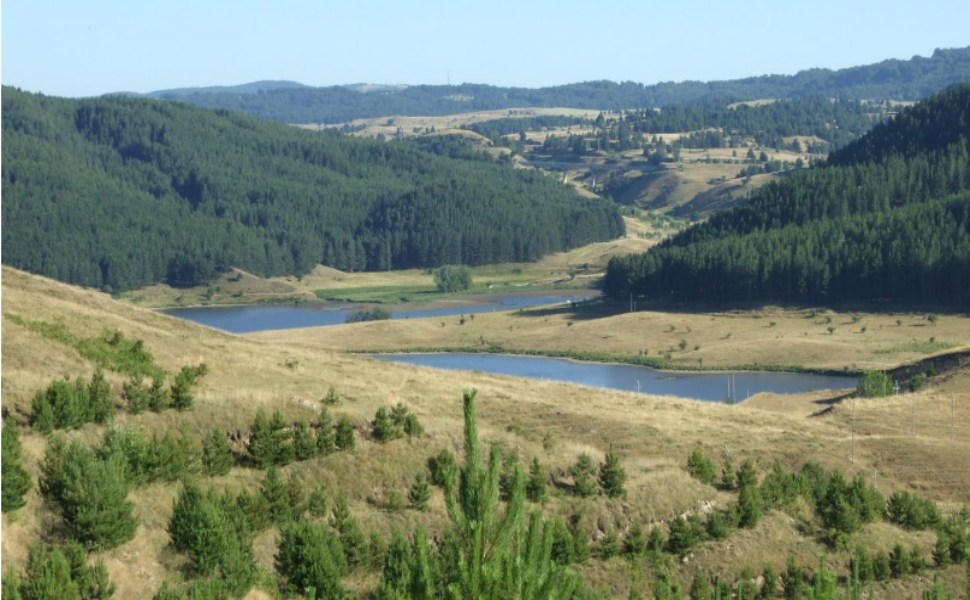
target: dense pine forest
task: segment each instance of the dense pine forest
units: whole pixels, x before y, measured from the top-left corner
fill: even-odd
[[[938,50],[929,58],[915,57],[909,60],[887,60],[875,64],[838,70],[811,69],[792,75],[767,75],[736,80],[708,82],[665,82],[652,85],[630,82],[595,81],[536,89],[498,87],[480,84],[400,86],[377,86],[377,90],[367,91],[368,87],[337,86],[316,88],[302,87],[291,82],[267,82],[231,87],[158,91],[150,95],[167,99],[175,99],[210,108],[226,108],[250,113],[268,119],[292,123],[332,123],[397,114],[418,115],[438,115],[472,111],[527,107],[569,107],[602,110],[639,109],[704,101],[733,101],[766,98],[816,97],[833,96],[856,99],[889,98],[900,100],[917,100],[958,82],[970,79],[970,48]]]
[[[584,200],[566,187],[535,172],[517,171],[488,157],[442,144],[427,150],[405,142],[382,143],[299,130],[228,111],[210,111],[178,103],[119,97],[70,101],[3,88],[2,208],[3,226],[2,250],[5,263],[67,282],[119,291],[162,281],[175,285],[197,285],[234,266],[261,275],[304,274],[320,263],[348,271],[534,260],[546,254],[622,235],[623,221],[612,203]]]
[[[606,293],[616,298],[651,297],[690,303],[887,301],[926,305],[970,306],[970,84],[962,84],[908,109],[831,156],[827,164],[795,175],[755,191],[747,204],[712,217],[708,222],[687,230],[646,253],[612,259],[605,278]]]

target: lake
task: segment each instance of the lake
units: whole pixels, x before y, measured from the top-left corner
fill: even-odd
[[[259,331],[335,325],[345,323],[347,316],[359,310],[380,306],[390,311],[393,319],[436,317],[516,309],[542,305],[584,301],[599,293],[591,290],[572,290],[563,292],[480,295],[468,300],[456,300],[445,306],[436,306],[432,308],[418,303],[403,303],[391,305],[382,305],[342,302],[325,302],[310,304],[288,305],[212,306],[169,309],[161,311],[171,316],[234,333],[247,333]]]
[[[660,395],[669,395],[706,401],[723,402],[733,394],[738,402],[760,392],[797,393],[826,389],[854,388],[858,380],[854,377],[782,372],[681,372],[663,371],[632,365],[578,362],[565,359],[517,355],[462,353],[433,353],[429,354],[386,354],[373,356],[381,360],[445,369],[475,371],[566,382]]]

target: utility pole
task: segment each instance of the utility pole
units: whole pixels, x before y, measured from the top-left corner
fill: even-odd
[[[877,470],[876,465],[873,465],[873,489],[877,491],[878,491],[877,486]]]

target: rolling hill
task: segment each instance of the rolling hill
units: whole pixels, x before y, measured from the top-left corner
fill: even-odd
[[[51,98],[3,88],[3,260],[7,264],[69,282],[119,291],[163,281],[173,285],[197,285],[234,266],[259,275],[304,275],[319,263],[350,271],[535,260],[545,254],[620,236],[624,222],[612,202],[587,200],[542,174],[521,171],[448,139],[438,139],[429,151],[409,143],[384,143],[300,130],[240,114],[154,100],[117,97],[83,100]]]
[[[789,303],[886,302],[925,306],[944,305],[964,307],[970,305],[970,84],[961,84],[913,106],[832,155],[827,164],[800,172],[756,190],[745,205],[714,215],[708,222],[688,229],[643,254],[613,258],[606,274],[606,292],[617,298],[635,296],[689,303],[785,302]]]
[[[538,89],[497,87],[484,84],[397,86],[338,86],[296,89],[288,85],[254,94],[243,88],[224,91],[192,88],[154,92],[151,96],[187,102],[210,108],[226,108],[250,113],[266,119],[290,123],[340,123],[362,118],[396,115],[435,115],[507,108],[536,107],[563,107],[605,110],[637,109],[714,100],[738,101],[765,98],[834,96],[845,98],[915,100],[939,91],[952,84],[970,79],[970,48],[937,49],[931,57],[914,57],[909,60],[887,60],[874,64],[838,70],[811,69],[792,75],[764,75],[735,80],[705,82],[693,81],[660,83],[652,85],[630,82],[593,81]]]

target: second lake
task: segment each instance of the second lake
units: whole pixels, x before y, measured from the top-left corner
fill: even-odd
[[[714,402],[741,401],[760,392],[785,393],[799,393],[817,390],[854,388],[857,383],[856,377],[782,372],[702,372],[698,373],[663,371],[632,365],[578,362],[566,359],[516,355],[464,353],[429,353],[425,354],[384,354],[373,356],[381,360],[445,369],[475,371],[565,382],[659,395],[668,395]]]

